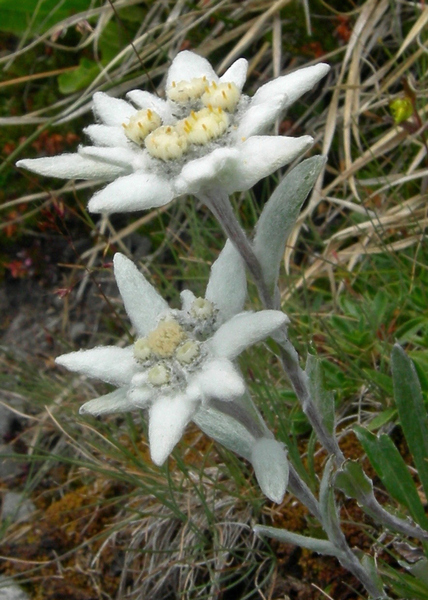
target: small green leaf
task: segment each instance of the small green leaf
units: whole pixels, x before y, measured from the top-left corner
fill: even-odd
[[[428,319],[422,315],[419,316],[411,319],[408,319],[396,329],[395,334],[397,340],[401,343],[409,340],[412,336],[428,325]]]
[[[370,421],[366,427],[370,431],[374,431],[385,425],[394,419],[397,415],[397,410],[394,406],[393,408],[389,408],[379,413]]]
[[[354,461],[348,460],[343,465],[340,470],[336,473],[335,480],[335,484],[348,498],[359,498],[363,492],[365,496],[370,496],[372,493],[372,482],[365,474],[360,464]]]
[[[127,21],[131,23],[133,22],[140,26],[148,10],[143,10],[143,8],[138,6],[131,6],[133,5],[126,6],[126,5],[122,8],[118,8],[118,15],[121,21]]]
[[[414,575],[417,579],[423,583],[428,587],[428,558],[423,558],[417,562],[412,565],[406,565],[406,569]],[[404,564],[401,562],[400,560],[400,564]]]
[[[373,299],[368,301],[371,308],[370,313],[371,313],[370,320],[372,326],[377,329],[386,321],[388,320],[388,313],[391,307],[391,302],[390,297],[383,289],[379,289]]]
[[[352,317],[357,321],[360,321],[362,316],[361,303],[354,300],[346,296],[339,296],[339,302],[340,306],[345,314]]]
[[[103,65],[106,65],[118,55],[120,51],[125,45],[122,40],[123,34],[123,27],[119,27],[117,23],[111,20],[103,29],[99,39],[98,46],[101,53],[101,61]]]
[[[327,391],[325,388],[322,361],[314,355],[308,354],[306,364],[305,371],[309,379],[309,388],[312,398],[315,403],[318,410],[322,417],[324,425],[329,432],[329,433],[333,435],[335,430],[335,412],[334,395],[332,391]]]
[[[364,371],[367,375],[371,382],[375,384],[381,389],[389,396],[393,396],[393,386],[392,381],[390,376],[373,369],[365,368]]]
[[[428,421],[422,395],[421,388],[414,365],[401,347],[397,343],[392,350],[391,360],[394,389],[394,396],[398,410],[401,424],[406,441],[411,452],[422,484],[426,495],[428,496]]]
[[[315,156],[304,161],[297,166],[283,179],[265,205],[257,224],[254,240],[254,251],[261,265],[266,284],[271,289],[275,288],[279,274],[279,270],[285,247],[286,241],[292,230],[300,212],[303,203],[314,185],[325,162],[325,156]]]
[[[58,2],[58,0],[45,0],[36,2],[36,0],[0,0],[0,30],[13,33],[20,35],[30,29],[28,33],[29,37],[37,33],[40,34],[69,16],[88,9],[88,0],[68,0],[65,2]]]
[[[307,433],[311,431],[311,426],[304,412],[300,407],[295,407],[290,413],[290,419],[289,423],[290,433],[295,436],[305,435]]]
[[[427,349],[420,351],[415,350],[409,353],[409,355],[414,364],[418,377],[424,396],[424,402],[427,407],[427,402],[426,395],[428,391],[428,354]],[[428,327],[426,329],[428,332]]]
[[[75,70],[61,74],[58,78],[58,83],[60,92],[65,95],[73,93],[88,86],[100,72],[100,67],[96,62],[85,58],[81,58],[79,65]]]
[[[380,569],[384,581],[400,599],[407,600],[427,600],[428,596],[428,586],[418,578],[416,578],[412,575],[401,572],[395,567],[390,566],[383,562]]]
[[[404,121],[411,117],[414,111],[413,105],[411,99],[407,96],[403,98],[398,98],[390,102],[389,107],[395,123],[399,124]]]
[[[384,434],[378,437],[361,427],[356,426],[354,430],[371,463],[380,479],[390,495],[409,510],[409,512],[415,521],[424,528],[428,528],[428,520],[409,471],[403,459],[390,437]]]

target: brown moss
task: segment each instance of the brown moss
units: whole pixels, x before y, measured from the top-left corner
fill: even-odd
[[[106,593],[114,594],[117,589],[120,571],[117,567],[117,558],[120,549],[116,546],[115,553],[102,552],[102,570],[94,571],[91,562],[105,540],[103,535],[117,512],[116,503],[107,501],[124,490],[109,484],[102,486],[95,484],[88,486],[81,486],[68,492],[59,498],[52,498],[51,504],[44,510],[43,516],[30,527],[26,524],[20,524],[14,527],[14,542],[3,544],[3,555],[9,557],[2,564],[2,571],[8,575],[20,575],[36,568],[37,576],[33,579],[32,596],[35,600],[47,600],[51,599],[90,600],[99,598],[99,589]]]

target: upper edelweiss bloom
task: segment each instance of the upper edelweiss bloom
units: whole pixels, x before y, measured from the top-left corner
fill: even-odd
[[[213,267],[205,298],[196,298],[189,290],[182,293],[183,305],[181,310],[172,310],[130,260],[118,253],[114,257],[115,277],[127,312],[136,332],[135,343],[125,348],[109,346],[69,353],[56,358],[56,362],[69,369],[117,386],[117,390],[88,402],[79,411],[96,415],[147,408],[149,416],[149,441],[152,460],[159,465],[164,462],[180,438],[186,426],[201,405],[213,398],[229,402],[245,394],[245,385],[241,375],[232,362],[245,348],[267,337],[288,321],[287,316],[278,311],[241,312],[245,297],[245,270],[231,256],[238,268],[228,268],[229,280],[236,275],[237,293],[230,285],[231,281],[221,282],[221,268],[235,251],[229,243]]]
[[[80,146],[77,154],[65,154],[54,157],[21,160],[16,164],[42,175],[76,179],[104,179],[112,182],[90,199],[89,211],[106,213],[139,210],[165,205],[178,195],[188,193],[197,194],[206,190],[220,187],[229,193],[248,190],[258,181],[294,159],[311,146],[313,139],[309,136],[293,137],[258,135],[267,131],[288,106],[317,83],[329,71],[329,66],[323,63],[304,68],[263,85],[252,98],[241,93],[247,73],[247,60],[239,59],[219,78],[207,60],[190,51],[183,51],[177,55],[168,71],[165,100],[145,91],[135,90],[128,93],[129,102],[98,92],[93,97],[94,113],[100,122],[85,129],[94,146]]]

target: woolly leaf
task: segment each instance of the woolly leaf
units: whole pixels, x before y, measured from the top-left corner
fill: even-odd
[[[335,547],[332,543],[326,540],[305,536],[282,529],[260,525],[256,525],[253,530],[256,535],[265,535],[284,543],[291,544],[306,548],[319,554],[339,557],[341,551]]]
[[[254,239],[254,251],[262,267],[264,277],[267,285],[273,290],[277,282],[281,260],[284,252],[286,241],[292,230],[299,214],[304,201],[314,185],[326,159],[322,156],[315,156],[304,161],[292,170],[281,182],[265,205],[256,227],[256,231]]]
[[[340,470],[336,473],[335,480],[335,485],[350,498],[356,498],[361,497],[362,492],[367,497],[372,495],[372,482],[365,474],[360,464],[354,461],[349,460],[344,463]]]

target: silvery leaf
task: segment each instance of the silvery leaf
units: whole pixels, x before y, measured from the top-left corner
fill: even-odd
[[[325,161],[324,156],[316,156],[304,161],[290,172],[281,182],[266,204],[256,226],[256,231],[254,239],[254,251],[261,265],[266,283],[270,289],[274,289],[278,279],[280,265],[284,252],[286,241],[292,230],[300,212],[302,205],[316,181]]]

